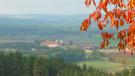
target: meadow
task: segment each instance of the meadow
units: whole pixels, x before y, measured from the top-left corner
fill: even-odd
[[[120,71],[124,69],[123,64],[119,63],[115,63],[110,61],[84,61],[76,63],[81,66],[84,66],[82,65],[86,64],[88,68],[89,67],[91,66],[95,68],[104,70],[109,72],[113,72],[116,71],[114,72]]]
[[[90,66],[95,68],[105,70],[103,71],[113,72],[117,72],[121,71],[125,69],[131,69],[135,67],[135,57],[129,57],[124,60],[129,63],[124,64],[126,63],[124,63],[111,61],[109,60],[98,60],[90,61],[92,60],[86,61],[77,62],[78,65],[81,66],[86,65],[87,67],[91,67]],[[124,58],[119,58],[122,59]]]

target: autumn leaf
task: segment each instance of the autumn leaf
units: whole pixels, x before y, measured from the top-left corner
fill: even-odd
[[[128,7],[129,9],[133,9],[135,6],[135,0],[129,0]]]
[[[100,48],[102,49],[108,47],[109,43],[110,44],[109,40],[104,40],[106,41],[101,42]]]
[[[110,44],[109,41],[111,39],[116,40],[114,39],[118,39],[119,41],[118,46],[119,50],[123,50],[127,47],[134,48],[135,50],[135,0],[126,0],[128,1],[122,0],[99,0],[98,4],[96,4],[95,0],[85,0],[85,3],[88,8],[92,3],[96,9],[92,12],[90,14],[89,18],[85,20],[83,22],[80,28],[82,30],[80,31],[85,31],[89,28],[90,22],[90,20],[88,19],[92,19],[96,22],[99,29],[102,33],[101,34],[103,41],[101,42],[101,46],[99,47],[104,48],[105,48]],[[111,28],[116,27],[116,30],[111,33],[105,32],[104,33],[106,25],[110,25],[109,27]],[[108,7],[110,6],[115,6],[110,9]],[[131,50],[132,52],[131,54],[133,55],[133,50]],[[125,25],[127,27],[122,27],[123,26]],[[124,28],[124,30],[122,29],[120,29],[122,28],[120,27]],[[115,37],[114,34],[117,34]]]
[[[103,40],[109,40],[109,39],[113,38],[113,34],[105,32],[102,32],[101,35]]]
[[[124,24],[124,23],[123,19],[120,19],[120,26],[123,26]]]
[[[100,22],[98,23],[98,27],[100,30],[104,30],[103,29],[106,25],[104,23]]]
[[[114,14],[116,18],[120,18],[121,16],[121,10],[119,9],[114,9],[113,12],[114,10]]]
[[[90,13],[90,17],[94,19],[94,21],[98,22],[101,17],[101,12],[98,10],[96,11],[91,14]]]
[[[115,19],[114,22],[114,24],[117,30],[118,30],[119,26],[119,22],[118,19]]]
[[[118,42],[120,43],[116,46],[120,49],[118,50],[124,50],[125,48],[125,44],[123,42]]]
[[[127,34],[126,35],[126,30],[121,30],[118,34],[117,38],[121,39],[119,40],[124,40],[124,38],[125,38]]]
[[[96,7],[96,3],[95,0],[92,0],[93,3]]]
[[[128,36],[133,36],[131,37],[135,36],[135,23],[131,23],[131,25],[129,27],[128,32]]]
[[[106,13],[107,11],[107,5],[109,1],[110,0],[100,0],[100,2],[98,8],[99,9],[101,10],[102,8]]]
[[[96,4],[95,0],[85,0],[85,4],[88,8],[92,3],[96,6]]]
[[[105,41],[101,42],[100,48],[102,49],[105,48],[105,42],[103,42]]]
[[[85,0],[85,4],[88,8],[90,6],[91,2],[91,0]]]
[[[89,28],[91,21],[89,19],[85,19],[82,24],[80,28],[81,31],[87,31],[88,27]]]
[[[126,4],[122,3],[124,2],[119,2],[118,5],[120,8],[126,8]]]

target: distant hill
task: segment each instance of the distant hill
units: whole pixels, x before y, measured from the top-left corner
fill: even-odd
[[[100,41],[100,36],[99,38],[100,31],[98,30],[97,23],[96,24],[93,20],[88,31],[86,32],[80,32],[80,26],[82,22],[88,15],[47,15],[35,14],[33,15],[1,15],[0,18],[0,37],[1,35],[0,41],[9,40],[24,40],[24,39],[29,41],[30,40],[34,40],[43,39],[58,40],[56,39],[67,41],[73,41],[77,44],[84,43],[91,43],[96,45],[98,45],[94,43],[99,43]],[[111,31],[108,29],[107,29],[107,30]]]
[[[74,23],[78,24],[84,19],[86,15],[67,15],[69,16],[65,15],[1,15],[0,18],[0,26],[3,25],[11,25],[9,26],[14,25],[19,25],[17,26],[22,25],[37,25],[52,24],[50,25],[59,24],[69,23],[76,24]]]
[[[38,29],[39,31],[39,28],[43,28],[51,30],[56,29],[58,30],[67,28],[68,30],[68,28],[72,28],[76,29],[76,27],[79,31],[79,26],[81,23],[83,19],[83,14],[82,16],[80,15],[64,16],[66,15],[0,15],[0,32],[10,32],[15,31],[13,32],[23,31],[25,32],[30,31],[35,32],[33,31],[37,32]],[[40,29],[41,30],[43,29]]]

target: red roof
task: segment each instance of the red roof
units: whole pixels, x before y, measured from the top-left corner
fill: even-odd
[[[54,42],[52,41],[43,41],[41,44],[41,45],[50,47],[52,46],[56,47],[54,46],[60,46],[60,43],[55,41]]]

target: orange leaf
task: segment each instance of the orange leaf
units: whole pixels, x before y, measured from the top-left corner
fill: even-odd
[[[98,23],[98,27],[100,30],[104,30],[103,29],[106,25],[104,23],[100,22]]]
[[[110,0],[100,0],[100,2],[98,7],[101,11],[102,8],[106,13],[107,11],[107,5],[109,1]]]
[[[103,42],[105,41],[101,42],[100,48],[102,49],[105,48],[105,42]]]
[[[85,19],[82,24],[80,28],[81,31],[87,31],[88,27],[89,28],[91,21],[89,19]]]
[[[124,22],[121,18],[120,20],[120,26],[123,26],[124,24]]]
[[[113,34],[105,32],[102,32],[101,35],[103,39],[104,40],[108,40],[112,38],[113,38]]]
[[[118,42],[120,43],[116,46],[120,49],[118,50],[124,50],[125,48],[125,44],[121,42]]]
[[[114,22],[114,24],[117,30],[118,30],[119,26],[119,24],[118,19],[115,19]]]
[[[121,30],[118,34],[117,38],[121,39],[119,40],[124,40],[124,39],[126,36],[126,30]]]
[[[91,3],[91,0],[86,0],[85,3],[86,6],[89,7]]]
[[[109,43],[110,45],[109,40],[104,40],[106,41],[101,42],[100,48],[102,49],[106,47],[108,47]]]
[[[101,17],[101,12],[98,10],[94,12],[89,16],[91,17],[95,20],[94,21],[98,22]]]

